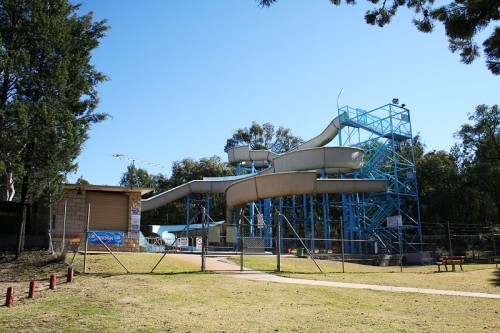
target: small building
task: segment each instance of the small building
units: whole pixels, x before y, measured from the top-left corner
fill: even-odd
[[[106,246],[112,251],[135,252],[140,252],[140,234],[141,198],[144,194],[149,193],[153,189],[132,188],[117,186],[84,185],[78,184],[65,184],[62,198],[52,206],[52,215],[49,233],[53,244],[61,245],[63,240],[66,245],[74,249],[78,248],[83,251],[85,232],[88,226],[88,251],[107,251]]]

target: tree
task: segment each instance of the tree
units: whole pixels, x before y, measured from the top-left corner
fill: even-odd
[[[433,151],[425,154],[417,161],[417,176],[419,187],[419,194],[422,220],[428,222],[422,225],[426,226],[429,222],[439,230],[448,221],[456,221],[461,214],[456,210],[464,207],[460,206],[458,195],[461,187],[460,176],[457,169],[455,157],[451,154],[442,150],[440,151]]]
[[[66,0],[0,0],[0,34],[2,46],[0,50],[0,156],[6,173],[15,173],[14,178],[21,181],[20,200],[23,208],[20,215],[17,257],[23,252],[27,204],[44,194],[54,193],[66,174],[76,170],[77,166],[74,162],[87,138],[91,125],[105,120],[108,115],[94,112],[98,102],[96,85],[107,78],[90,64],[91,51],[96,48],[107,29],[105,21],[93,22],[92,13],[79,16],[79,6],[71,4]]]
[[[482,201],[482,217],[485,221],[489,219],[500,221],[500,110],[497,104],[489,108],[487,105],[479,105],[469,119],[474,124],[464,124],[455,136],[461,140],[461,143],[456,145],[453,150],[458,159],[460,169],[466,178],[469,187],[476,188],[479,193],[483,193],[488,195]],[[492,204],[491,206],[496,207],[496,212],[487,209],[489,200]]]
[[[293,136],[291,130],[281,126],[275,131],[274,125],[267,123],[261,125],[254,121],[251,127],[236,130],[231,138],[227,140],[224,150],[226,152],[233,147],[243,145],[250,145],[250,149],[267,149],[277,153],[284,153],[303,143],[303,140],[299,137]]]
[[[498,0],[454,0],[444,5],[434,8],[434,0],[394,0],[390,1],[368,0],[369,2],[379,6],[365,12],[365,21],[369,24],[382,27],[391,22],[392,18],[396,15],[399,8],[405,6],[416,13],[413,23],[420,32],[432,32],[436,21],[442,22],[449,42],[449,47],[452,52],[459,52],[463,63],[470,64],[480,55],[480,49],[475,40],[475,36],[500,18],[500,13]],[[494,75],[500,75],[500,27],[495,27],[489,37],[483,41],[483,50],[485,54],[487,67]],[[277,0],[258,0],[260,6],[268,7],[277,2]],[[331,3],[338,6],[342,4],[342,0],[330,0]],[[355,5],[357,0],[345,0],[345,4]]]
[[[90,182],[85,179],[81,176],[77,179],[76,184],[83,185],[90,185]]]
[[[149,174],[146,169],[140,168],[136,168],[134,164],[127,166],[127,171],[123,174],[120,181],[120,185],[132,188],[134,187],[139,188],[156,188],[157,176]]]

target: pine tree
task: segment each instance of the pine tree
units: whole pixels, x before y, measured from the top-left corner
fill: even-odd
[[[88,134],[91,125],[104,120],[108,115],[94,112],[98,102],[96,85],[107,78],[90,64],[92,50],[98,47],[99,42],[108,28],[105,21],[93,22],[92,13],[79,16],[79,6],[71,4],[66,0],[0,0],[0,35],[2,46],[0,50],[0,159],[3,163],[5,172],[12,172],[21,183],[20,200],[23,207],[20,220],[17,256],[23,251],[27,203],[35,200],[45,193],[53,192],[62,181],[67,173],[75,170],[77,166],[74,161],[79,154]]]

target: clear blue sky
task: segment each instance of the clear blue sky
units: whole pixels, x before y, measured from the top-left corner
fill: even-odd
[[[196,159],[216,155],[228,159],[223,150],[226,141],[236,129],[250,126],[253,121],[287,127],[296,135],[306,140],[319,134],[337,114],[336,105],[339,91],[344,88],[338,104],[370,110],[389,103],[396,97],[411,110],[413,134],[420,133],[428,150],[449,150],[455,142],[453,136],[478,104],[498,105],[500,94],[500,77],[492,75],[485,67],[483,57],[471,65],[460,64],[458,55],[450,52],[442,27],[438,25],[434,34],[421,34],[411,25],[412,13],[403,8],[390,26],[383,28],[366,25],[363,16],[369,4],[335,7],[326,0],[281,0],[271,8],[259,8],[254,0],[182,0],[86,0],[81,12],[93,11],[96,19],[107,19],[111,29],[93,54],[93,62],[97,69],[109,76],[111,80],[99,86],[101,102],[97,111],[109,113],[112,118],[93,127],[78,162],[79,170],[67,180],[73,183],[80,176],[97,185],[116,185],[130,161],[117,159],[113,154],[122,154],[136,159],[164,165],[162,169],[145,164],[136,164],[153,174],[162,173],[170,177],[172,162],[189,157]]]

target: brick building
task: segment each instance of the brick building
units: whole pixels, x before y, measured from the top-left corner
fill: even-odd
[[[50,233],[53,243],[60,246],[64,238],[66,246],[74,247],[78,246],[83,251],[84,236],[87,225],[90,229],[88,251],[106,251],[106,247],[101,243],[104,242],[113,251],[137,252],[141,251],[139,244],[140,231],[141,196],[149,192],[153,189],[136,188],[132,189],[126,187],[70,184],[64,185],[63,197],[52,206],[52,215]]]

